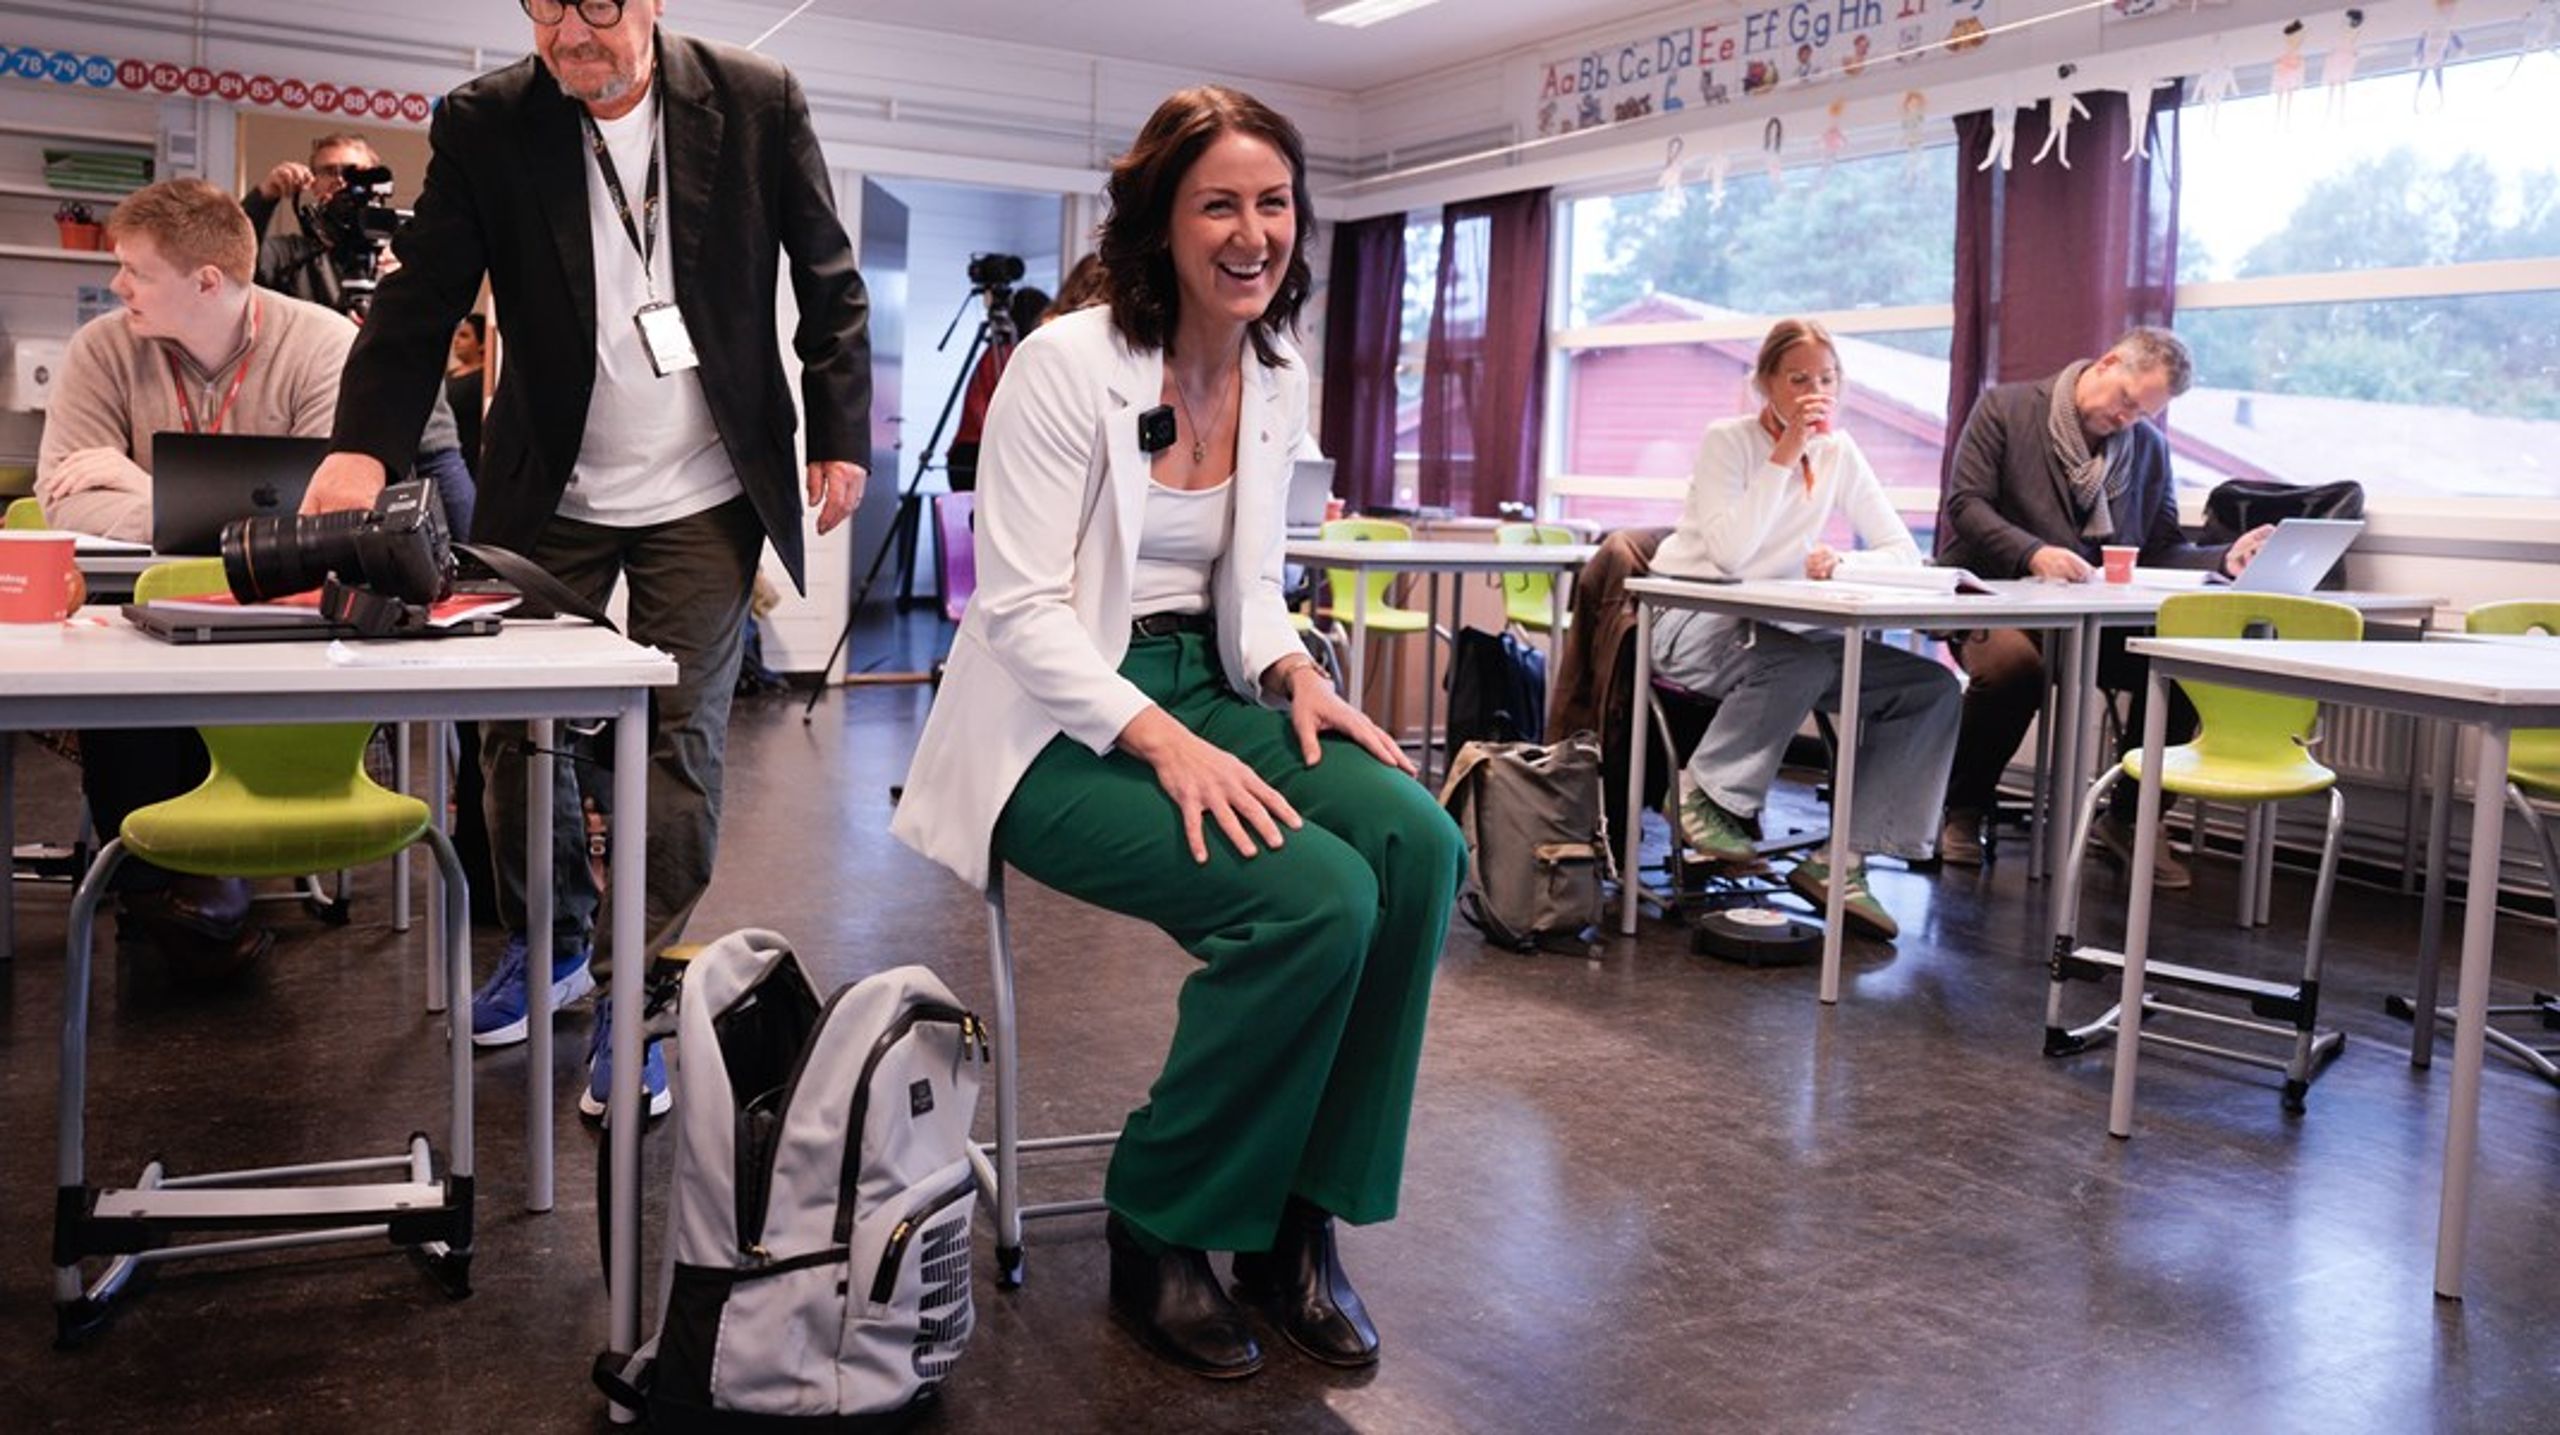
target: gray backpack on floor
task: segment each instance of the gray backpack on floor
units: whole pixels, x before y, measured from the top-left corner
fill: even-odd
[[[902,965],[841,989],[823,1003],[787,943],[769,931],[742,930],[703,948],[685,971],[674,1087],[677,1139],[669,1214],[669,1247],[658,1334],[637,1353],[600,1356],[595,1379],[617,1402],[646,1410],[657,1430],[846,1430],[872,1427],[930,1397],[972,1333],[971,1226],[977,1180],[969,1139],[986,1051],[983,1028],[928,969]]]
[[[1459,911],[1492,942],[1516,950],[1593,951],[1602,921],[1605,883],[1616,875],[1601,800],[1601,748],[1594,735],[1582,731],[1553,744],[1473,742],[1459,749],[1439,799],[1465,835],[1471,869]]]

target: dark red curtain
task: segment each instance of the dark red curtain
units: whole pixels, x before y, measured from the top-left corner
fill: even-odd
[[[1993,139],[1991,114],[1979,111],[1956,116],[1958,183],[1953,335],[1943,488],[1964,423],[1978,395],[1991,384],[2036,379],[2105,350],[2126,329],[2139,324],[2168,325],[2173,315],[2177,239],[2178,89],[2156,90],[2147,155],[2125,160],[2131,115],[2125,94],[2112,90],[2080,95],[2090,114],[2068,127],[2072,167],[2028,161],[2044,146],[2048,132],[2046,106],[2019,111],[2012,168],[1977,168]]]
[[[1549,191],[1542,189],[1449,205],[1444,212],[1435,307],[1426,351],[1419,451],[1419,501],[1465,515],[1494,516],[1502,503],[1536,503],[1544,386],[1551,207]]]
[[[1336,488],[1355,510],[1384,506],[1393,501],[1397,396],[1396,369],[1400,344],[1405,272],[1403,215],[1399,213],[1339,224],[1334,227],[1326,317],[1321,425],[1324,449],[1336,462]]]

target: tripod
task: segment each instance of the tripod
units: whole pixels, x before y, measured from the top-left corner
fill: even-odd
[[[970,298],[980,299],[984,309],[952,387],[948,393],[914,473],[900,492],[897,511],[848,607],[848,615],[821,669],[822,679],[804,706],[803,722],[810,721],[820,696],[827,690],[822,675],[848,647],[854,625],[890,554],[901,547],[900,539],[920,525],[919,487],[925,474],[933,468],[946,428],[975,375],[982,352],[1009,356],[1017,339],[1009,308],[1011,285],[990,283],[974,286],[935,347],[945,349],[967,311]],[[856,673],[849,670],[842,685],[930,683],[937,672]]]

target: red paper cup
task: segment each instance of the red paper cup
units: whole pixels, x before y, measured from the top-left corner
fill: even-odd
[[[2131,582],[2139,551],[2137,546],[2107,545],[2102,547],[2102,564],[2105,581],[2112,584],[2126,584]]]

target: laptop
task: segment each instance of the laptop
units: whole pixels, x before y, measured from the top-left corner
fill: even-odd
[[[1327,500],[1332,496],[1335,466],[1333,461],[1326,459],[1299,459],[1294,462],[1284,520],[1286,528],[1293,530],[1316,530],[1324,523]]]
[[[163,556],[210,556],[220,553],[220,532],[233,520],[254,516],[290,517],[297,513],[313,471],[327,453],[326,438],[162,432],[154,435],[152,549]]]
[[[2290,518],[2281,521],[2242,574],[2229,585],[2235,590],[2308,596],[2339,561],[2364,527],[2362,520],[2333,520]]]

